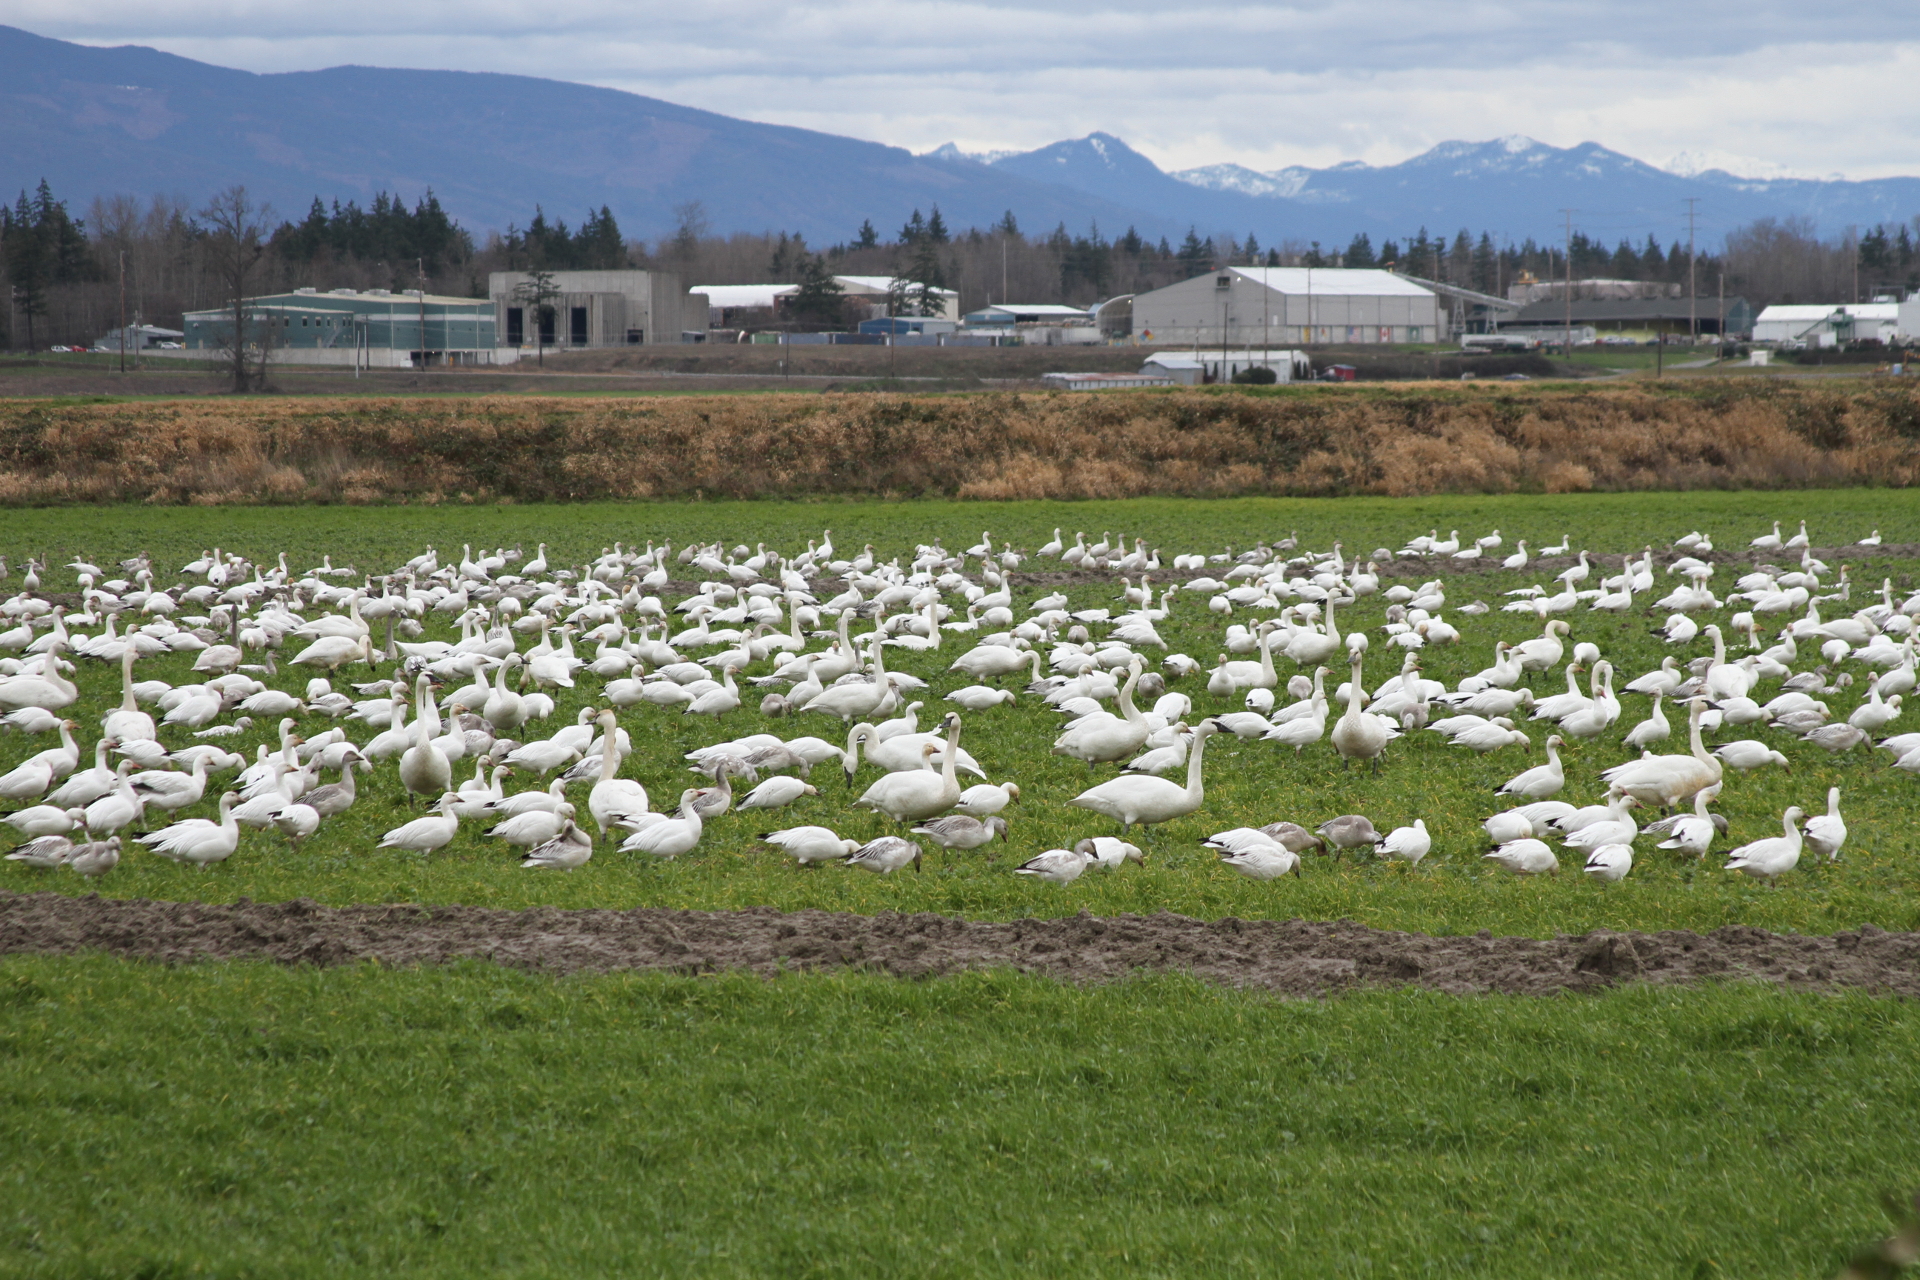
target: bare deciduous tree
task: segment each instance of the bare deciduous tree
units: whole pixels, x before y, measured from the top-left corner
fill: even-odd
[[[255,317],[246,297],[255,269],[266,252],[272,212],[265,204],[256,204],[243,186],[233,186],[216,195],[198,215],[203,223],[210,266],[226,297],[231,320],[231,332],[227,347],[234,392],[241,393],[262,387],[272,338],[265,319]]]

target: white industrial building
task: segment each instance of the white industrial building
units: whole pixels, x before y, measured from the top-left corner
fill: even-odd
[[[493,272],[488,279],[499,346],[509,353],[524,347],[587,348],[670,344],[704,340],[708,327],[708,299],[682,289],[677,274],[634,270],[562,271],[547,273],[555,293],[539,308],[526,296],[534,278],[529,272]]]
[[[1802,344],[1808,348],[1834,347],[1853,341],[1874,340],[1891,343],[1902,331],[1901,321],[1902,305],[1891,299],[1880,299],[1868,304],[1775,305],[1764,308],[1754,320],[1752,339],[1755,343]]]
[[[1447,340],[1448,311],[1433,291],[1392,272],[1370,269],[1266,267],[1229,267],[1133,297],[1132,326],[1135,342],[1162,345],[1256,346],[1310,344],[1430,343]]]
[[[1182,385],[1229,383],[1245,370],[1256,367],[1272,370],[1277,384],[1312,379],[1312,365],[1306,353],[1298,350],[1236,349],[1201,349],[1189,352],[1177,350],[1157,352],[1147,358],[1140,373],[1163,376]]]

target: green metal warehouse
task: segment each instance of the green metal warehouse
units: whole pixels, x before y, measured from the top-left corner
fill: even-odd
[[[291,292],[246,299],[246,342],[255,350],[263,340],[269,341],[270,361],[297,364],[350,365],[356,367],[437,367],[494,363],[496,359],[496,321],[492,300],[426,295],[417,290],[402,291],[338,289],[324,292],[305,287]],[[231,307],[186,312],[183,355],[230,349],[234,325]]]

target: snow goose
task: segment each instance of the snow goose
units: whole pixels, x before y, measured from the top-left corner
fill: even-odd
[[[0,712],[9,713],[28,708],[38,708],[49,711],[61,711],[78,700],[78,688],[62,674],[60,658],[64,645],[57,639],[45,649],[46,658],[38,672],[21,674],[0,678]]]
[[[999,705],[1015,703],[1017,697],[1013,691],[976,684],[955,691],[947,695],[945,700],[957,702],[963,709],[972,712],[980,712]]]
[[[1329,820],[1316,829],[1318,834],[1326,840],[1334,849],[1342,851],[1366,847],[1376,847],[1384,838],[1369,819],[1362,815],[1347,814]]]
[[[1752,877],[1772,882],[1796,867],[1802,850],[1802,837],[1798,822],[1805,815],[1798,806],[1787,808],[1782,817],[1783,835],[1753,842],[1730,851],[1725,870],[1742,872]]]
[[[500,839],[510,844],[526,848],[554,839],[575,817],[575,809],[571,804],[563,803],[551,810],[532,810],[499,821],[485,833],[487,837]]]
[[[1545,799],[1558,794],[1565,786],[1565,773],[1556,749],[1565,743],[1558,735],[1548,736],[1545,745],[1547,763],[1522,772],[1495,789],[1495,793],[1527,797],[1533,799]]]
[[[454,807],[459,798],[457,793],[449,791],[441,797],[434,812],[386,832],[376,848],[393,848],[424,855],[439,849],[451,842],[458,830],[459,819]]]
[[[198,803],[204,796],[210,757],[203,754],[196,757],[190,773],[145,771],[129,779],[147,809],[171,813]]]
[[[897,836],[882,836],[861,846],[846,857],[846,864],[884,875],[911,864],[918,872],[921,868],[922,849],[917,843]]]
[[[1134,704],[1132,694],[1143,672],[1143,662],[1137,656],[1131,664],[1128,678],[1120,690],[1118,700],[1122,715],[1097,712],[1082,717],[1067,728],[1052,744],[1052,753],[1082,759],[1092,771],[1096,763],[1114,762],[1132,755],[1144,744],[1151,730],[1147,721]],[[1254,716],[1264,731],[1265,718]]]
[[[49,834],[35,838],[15,847],[5,855],[5,859],[37,870],[50,870],[63,864],[77,846],[65,835]]]
[[[1269,841],[1264,843],[1250,843],[1234,849],[1221,851],[1220,858],[1222,864],[1251,879],[1264,881],[1273,880],[1289,874],[1299,877],[1301,873],[1301,858],[1297,853],[1276,842]]]
[[[1638,825],[1626,811],[1640,803],[1632,797],[1618,792],[1610,792],[1605,816],[1582,824],[1564,835],[1563,843],[1570,848],[1590,850],[1605,844],[1620,843],[1631,843],[1638,833]]]
[[[1095,859],[1093,853],[1077,850],[1049,849],[1012,870],[1016,874],[1064,886],[1078,879]]]
[[[1531,674],[1547,671],[1560,661],[1565,652],[1564,637],[1570,634],[1571,627],[1565,620],[1556,618],[1547,621],[1541,636],[1512,647],[1511,658],[1523,674]]]
[[[840,837],[829,828],[818,826],[804,826],[761,834],[756,838],[793,856],[801,866],[816,866],[821,863],[845,858],[860,849],[860,842]]]
[[[1707,808],[1708,802],[1718,794],[1719,786],[1704,788],[1695,794],[1695,813],[1678,816],[1665,823],[1666,838],[1656,847],[1675,850],[1692,855],[1697,858],[1704,857],[1720,830]],[[1650,824],[1648,834],[1657,834],[1653,828],[1663,824]]]
[[[964,790],[953,807],[958,812],[978,818],[984,818],[1000,812],[1020,796],[1020,788],[1013,782],[998,784],[978,784]]]
[[[32,758],[0,776],[0,800],[18,803],[39,799],[50,790],[55,780],[53,762],[42,758]]]
[[[1712,755],[1739,772],[1747,772],[1770,765],[1778,765],[1790,771],[1791,767],[1788,757],[1756,740],[1746,739],[1727,743],[1715,748]]]
[[[104,841],[91,842],[75,846],[67,858],[67,865],[77,873],[90,880],[105,874],[117,866],[121,858],[121,837],[114,836]]]
[[[957,814],[931,820],[910,829],[912,833],[926,835],[944,849],[972,850],[990,843],[996,835],[1004,842],[1007,838],[1008,825],[1005,819],[995,816],[982,819]]]
[[[1136,824],[1148,825],[1166,822],[1197,811],[1203,802],[1202,764],[1206,739],[1220,730],[1210,719],[1194,729],[1186,785],[1182,787],[1162,778],[1140,775],[1124,775],[1084,791],[1069,803],[1105,815],[1121,822],[1124,832]]]
[[[1671,733],[1670,725],[1662,711],[1663,691],[1656,690],[1653,694],[1652,706],[1649,716],[1628,732],[1624,739],[1624,745],[1633,749],[1642,749],[1654,742],[1666,739]]]
[[[1514,874],[1523,875],[1554,874],[1559,870],[1558,861],[1550,847],[1540,840],[1532,838],[1523,838],[1502,845],[1484,856],[1485,860],[1495,861]]]
[[[85,825],[91,834],[100,837],[112,835],[140,818],[144,811],[143,803],[128,781],[128,774],[133,765],[132,761],[123,760],[116,769],[114,789],[87,805],[84,814]]]
[[[84,811],[80,808],[41,804],[5,815],[0,820],[14,827],[24,837],[31,838],[47,835],[65,834],[83,825]]]
[[[296,802],[277,810],[272,816],[272,822],[286,838],[291,849],[297,850],[300,841],[312,835],[317,829],[321,820],[319,813],[310,805],[304,802]]]
[[[1531,739],[1503,716],[1483,724],[1465,728],[1454,735],[1449,745],[1466,747],[1481,755],[1509,746],[1531,747]]]
[[[139,841],[160,855],[181,863],[198,865],[204,871],[231,856],[238,847],[240,828],[232,812],[239,799],[238,794],[230,792],[221,797],[218,822],[195,818],[182,820],[158,831],[139,837]]]
[[[1583,870],[1588,877],[1603,883],[1615,883],[1625,878],[1632,868],[1633,854],[1631,846],[1625,843],[1611,843],[1596,847],[1588,853]]]
[[[637,827],[619,846],[620,852],[643,852],[662,858],[672,859],[697,847],[703,831],[703,821],[695,806],[699,793],[696,789],[686,789],[681,793],[677,818],[653,813],[627,816],[619,821],[622,826]]]
[[[1432,842],[1423,819],[1416,819],[1411,826],[1396,828],[1381,841],[1378,848],[1382,856],[1394,860],[1403,861],[1415,867],[1431,851]]]
[[[550,840],[527,849],[520,867],[527,869],[545,869],[574,870],[584,865],[592,858],[594,842],[591,836],[570,821]]]
[[[1840,787],[1829,788],[1827,813],[1809,818],[1804,829],[1806,841],[1817,855],[1823,854],[1831,862],[1837,860],[1847,837],[1847,828],[1839,809]]]
[[[782,775],[769,778],[759,784],[739,802],[737,809],[742,811],[783,807],[804,796],[818,795],[817,789],[800,778]]]
[[[1108,870],[1117,870],[1129,861],[1144,865],[1147,856],[1139,847],[1116,837],[1102,836],[1079,840],[1074,846],[1074,851],[1090,855],[1095,863]]]
[[[1521,839],[1531,838],[1536,834],[1533,825],[1525,815],[1516,810],[1509,810],[1484,819],[1482,825],[1492,843],[1497,846]]]

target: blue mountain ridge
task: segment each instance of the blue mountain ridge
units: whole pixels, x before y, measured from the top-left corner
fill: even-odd
[[[1356,232],[1403,239],[1420,227],[1448,236],[1461,227],[1519,239],[1558,240],[1568,206],[1578,228],[1606,242],[1681,234],[1687,196],[1699,198],[1703,244],[1756,217],[1812,217],[1824,235],[1920,213],[1920,177],[1871,180],[1748,179],[1717,171],[1681,177],[1591,143],[1560,149],[1523,138],[1443,143],[1400,164],[1296,167],[1265,174],[1230,164],[1172,173],[1104,132],[1022,153],[968,156],[950,145],[925,154],[820,132],[747,121],[624,92],[526,76],[352,67],[259,76],[138,47],[90,48],[0,25],[0,193],[33,187],[43,177],[79,211],[95,196],[177,194],[194,203],[236,182],[295,219],[314,198],[366,201],[383,189],[412,202],[431,187],[451,214],[477,232],[528,221],[536,204],[571,222],[606,204],[629,235],[659,236],[673,227],[676,206],[699,200],[716,232],[795,230],[817,245],[849,239],[867,218],[884,234],[937,203],[950,227],[989,226],[1011,209],[1030,234],[1063,225],[1178,239],[1187,231],[1342,245]]]

